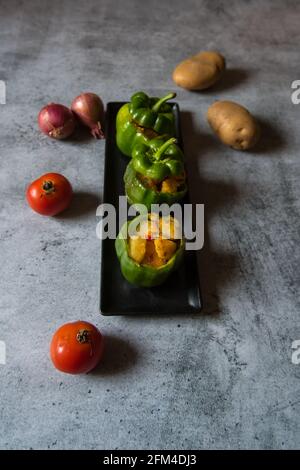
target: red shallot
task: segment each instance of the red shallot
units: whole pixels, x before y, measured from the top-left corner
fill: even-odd
[[[38,123],[41,131],[50,137],[56,139],[64,139],[70,136],[73,132],[75,128],[76,122],[75,118],[71,110],[65,106],[60,104],[51,103],[42,108],[38,116]]]
[[[102,129],[102,125],[104,118],[104,108],[103,103],[99,96],[93,93],[83,93],[74,99],[72,103],[71,108],[73,112],[84,125],[90,128],[93,136],[98,139],[104,139],[104,133]]]

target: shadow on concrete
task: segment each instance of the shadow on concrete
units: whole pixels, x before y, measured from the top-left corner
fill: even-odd
[[[89,128],[77,123],[77,125],[74,132],[69,138],[64,141],[67,143],[74,143],[78,144],[79,143],[85,143],[94,139]]]
[[[128,342],[117,336],[108,335],[104,337],[105,344],[104,355],[102,360],[99,364],[94,370],[90,372],[90,375],[100,376],[109,375],[113,375],[117,373],[120,373],[129,368],[134,366],[137,361],[137,352],[133,345],[128,343]]]
[[[96,215],[96,210],[100,202],[100,197],[92,193],[84,192],[75,192],[70,206],[67,210],[56,216],[56,218],[63,219],[71,219],[76,217],[80,217],[91,213],[93,211]]]
[[[287,143],[279,129],[275,124],[263,119],[258,116],[256,119],[260,127],[261,134],[258,142],[255,147],[250,151],[256,154],[263,154],[271,156],[271,154],[273,155],[277,152],[285,148]]]

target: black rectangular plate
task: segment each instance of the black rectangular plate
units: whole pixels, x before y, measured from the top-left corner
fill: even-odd
[[[108,238],[102,241],[100,305],[102,315],[160,314],[184,314],[200,312],[202,305],[198,275],[196,251],[186,251],[183,262],[178,270],[171,275],[163,285],[151,288],[142,288],[131,285],[123,278],[115,251],[115,240]],[[117,147],[115,138],[116,132],[116,115],[121,106],[126,103],[120,102],[112,102],[107,104],[106,121],[106,138],[103,203],[109,203],[115,206],[118,217],[119,195],[124,195],[124,188],[123,177],[129,158],[122,154]],[[176,121],[177,139],[182,148],[179,106],[173,102],[173,110]],[[183,202],[189,202],[188,195]]]

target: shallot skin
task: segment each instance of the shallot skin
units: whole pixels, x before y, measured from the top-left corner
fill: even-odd
[[[94,93],[89,92],[83,93],[75,98],[71,104],[71,108],[73,112],[81,123],[90,128],[92,134],[95,138],[100,139],[105,138],[104,133],[102,129],[102,124],[104,120],[104,108],[103,103],[100,97]]]
[[[38,121],[39,127],[42,132],[50,137],[55,139],[62,140],[67,138],[74,132],[76,125],[76,121],[74,115],[70,109],[63,105],[54,103],[50,103],[41,109],[38,116]]]

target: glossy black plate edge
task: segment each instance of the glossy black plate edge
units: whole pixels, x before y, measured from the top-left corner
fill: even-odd
[[[197,282],[198,308],[193,309],[198,313],[202,310],[203,306],[203,299],[201,289],[201,287],[198,258],[198,251],[190,252],[186,252],[186,256],[193,257],[194,267],[194,271],[195,271],[198,283]],[[173,111],[175,116],[176,136],[179,145],[184,152],[184,146],[182,132],[180,108],[177,102],[171,103],[173,107]],[[192,203],[189,189],[182,203]],[[186,167],[186,176],[188,184],[188,188],[190,187],[189,182],[189,171]]]
[[[179,145],[184,152],[184,145],[182,133],[181,119],[180,110],[178,103],[172,103],[175,111],[176,125],[176,134]],[[199,269],[199,251],[189,252],[189,253],[194,255],[195,262],[196,266],[195,269],[197,274],[198,284],[198,290],[199,306],[198,313],[203,309],[203,300],[201,288],[201,279]],[[185,202],[190,203],[192,202],[189,189],[188,192],[184,201]],[[186,170],[186,176],[188,183],[188,187],[190,187],[189,180],[189,169],[187,165]]]
[[[108,202],[107,193],[108,181],[107,174],[108,170],[109,148],[109,141],[112,145],[116,137],[110,133],[110,124],[112,120],[112,107],[115,102],[108,102],[106,107],[105,118],[105,145],[104,160],[103,179],[102,202],[103,204]],[[105,244],[103,239],[101,239],[101,258],[100,281],[100,313],[105,316],[109,316],[113,314],[105,310],[103,306],[104,292],[104,284],[103,280],[104,276],[104,246]]]
[[[115,136],[113,132],[109,132],[112,125],[112,120],[115,120],[114,107],[123,105],[127,102],[108,102],[106,110],[106,138],[104,164],[103,180],[102,201],[103,203],[110,202],[107,197],[108,191],[108,179],[109,159],[110,161],[109,153],[110,145],[115,146]],[[199,314],[203,307],[203,303],[201,289],[198,262],[198,252],[187,252],[186,256],[189,255],[189,264],[192,260],[193,270],[196,276],[196,289],[197,305],[192,306],[187,304],[186,308],[181,308],[178,311],[173,309],[169,312],[162,312],[162,314]],[[125,311],[119,311],[117,312],[108,308],[104,304],[103,300],[105,296],[103,279],[104,273],[104,258],[105,240],[101,240],[102,249],[101,247],[100,294],[100,312],[103,316],[138,315],[149,315],[157,313],[157,310],[150,311],[148,310],[130,313]],[[183,142],[180,121],[180,114],[179,105],[176,103],[170,103],[173,107],[176,125],[176,133],[179,145],[183,148]],[[189,192],[184,199],[184,203],[190,203]]]

